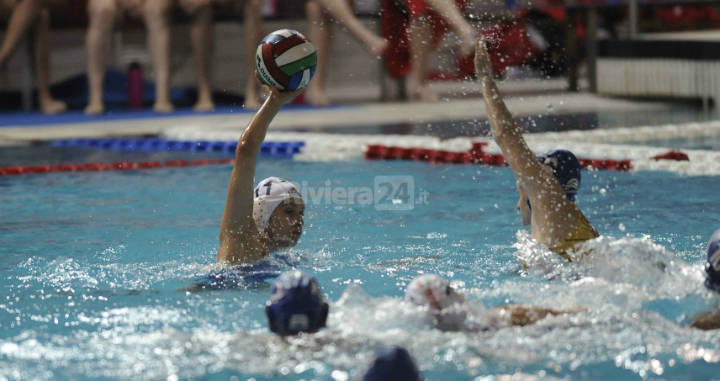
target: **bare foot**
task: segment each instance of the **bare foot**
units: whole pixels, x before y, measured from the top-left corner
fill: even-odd
[[[154,112],[159,113],[169,113],[174,111],[174,108],[172,104],[168,101],[156,101],[153,108]]]
[[[411,89],[410,94],[411,100],[415,101],[430,102],[435,102],[439,100],[438,95],[426,85],[418,85],[420,86],[415,86]]]
[[[51,98],[47,98],[49,99],[44,99],[40,101],[41,105],[41,110],[44,114],[48,115],[52,115],[62,113],[66,111],[67,107],[66,103],[61,101],[57,101]]]
[[[215,107],[214,108],[214,103],[210,100],[198,100],[194,107],[194,111],[199,112],[205,112],[214,111]]]
[[[98,115],[104,113],[104,105],[101,103],[89,103],[84,110],[85,115]]]
[[[330,101],[324,91],[325,90],[320,90],[313,88],[308,88],[305,94],[306,102],[312,106],[321,107],[330,105]]]

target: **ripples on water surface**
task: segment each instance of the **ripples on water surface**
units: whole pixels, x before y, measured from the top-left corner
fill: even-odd
[[[0,178],[0,255],[2,299],[0,303],[0,379],[194,378],[213,379],[243,378],[352,379],[359,376],[377,345],[399,344],[409,348],[427,379],[462,379],[510,374],[520,378],[640,378],[697,379],[715,377],[720,356],[720,334],[684,328],[695,313],[715,307],[717,298],[703,288],[702,262],[705,242],[717,225],[715,179],[660,173],[585,172],[579,203],[603,237],[593,243],[595,255],[577,264],[564,263],[530,240],[519,225],[513,176],[509,169],[396,162],[308,163],[263,160],[258,167],[258,178],[275,175],[320,188],[330,179],[333,187],[372,187],[375,175],[411,175],[417,192],[428,191],[428,202],[408,211],[379,211],[371,206],[312,203],[307,208],[305,233],[298,246],[267,266],[277,273],[293,266],[316,275],[332,307],[327,329],[317,334],[283,341],[267,332],[263,309],[272,282],[248,281],[231,290],[189,293],[178,291],[213,270],[218,231],[230,166],[130,172],[61,174]],[[429,328],[413,309],[400,302],[406,284],[419,273],[437,273],[449,279],[469,297],[470,321],[481,321],[487,308],[507,303],[524,303],[559,308],[584,307],[583,313],[548,318],[532,326],[483,332],[442,332]],[[518,259],[533,265],[527,272],[520,268]]]

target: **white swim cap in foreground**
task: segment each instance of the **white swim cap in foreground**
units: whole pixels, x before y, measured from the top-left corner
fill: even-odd
[[[428,307],[429,311],[433,314],[437,328],[444,330],[455,330],[461,328],[466,317],[467,312],[464,306],[465,299],[464,295],[458,292],[450,285],[448,281],[437,275],[431,274],[426,274],[413,279],[406,289],[405,298],[407,301],[419,306]]]
[[[261,181],[254,190],[254,194],[253,217],[259,232],[264,235],[269,223],[270,218],[277,207],[284,201],[288,199],[295,198],[302,200],[302,196],[295,185],[288,181],[277,177],[270,177]]]

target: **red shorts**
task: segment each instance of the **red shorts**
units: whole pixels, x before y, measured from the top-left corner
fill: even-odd
[[[409,16],[411,20],[424,16],[430,21],[433,31],[433,39],[434,43],[438,43],[447,31],[449,26],[445,20],[436,12],[429,7],[424,0],[405,0]],[[455,0],[456,5],[461,13],[466,9],[467,0]]]

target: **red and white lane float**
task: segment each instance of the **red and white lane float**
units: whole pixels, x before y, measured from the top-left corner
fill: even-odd
[[[588,168],[639,171],[666,171],[689,175],[720,175],[720,152],[709,150],[682,150],[689,160],[676,160],[665,156],[672,148],[641,145],[643,141],[669,140],[683,138],[703,139],[720,136],[720,122],[705,122],[673,125],[529,134],[524,134],[529,145],[537,154],[559,148],[571,150],[580,158],[584,159],[582,163]],[[490,138],[484,137],[443,139],[429,136],[368,134],[360,135],[301,132],[269,132],[267,138],[276,141],[302,141],[306,146],[292,158],[301,161],[321,161],[325,162],[370,159],[421,160],[438,163],[470,162],[492,165],[499,162],[500,149]],[[213,130],[184,127],[176,127],[165,132],[164,136],[169,139],[188,140],[200,139],[213,140],[233,140],[240,136],[241,130],[217,129]],[[487,143],[482,152],[488,155],[483,161],[475,158],[471,161],[466,153],[471,152],[474,143]]]
[[[382,145],[372,145],[368,146],[365,156],[367,160],[405,160],[422,161],[434,163],[473,164],[479,164],[495,166],[503,166],[507,164],[502,154],[485,153],[485,147],[489,146],[487,142],[475,142],[469,151],[463,152],[453,152],[442,150],[438,150],[418,148],[406,148],[393,146],[389,147]],[[627,171],[632,168],[631,160],[597,159],[579,158],[581,166],[588,169],[601,170],[608,170]]]
[[[703,139],[720,137],[720,120],[711,122],[642,127],[526,134],[525,138],[532,149],[538,153],[560,148],[571,150],[577,155],[585,168],[597,170],[642,171],[665,171],[691,175],[720,176],[720,152],[709,150],[686,150],[680,151],[665,147],[641,146],[643,141],[657,141],[677,139]],[[434,163],[505,165],[505,160],[496,144],[491,139],[483,137],[470,138],[464,137],[443,140],[438,137],[410,135],[386,135],[376,134],[354,135],[302,132],[270,132],[266,139],[271,142],[289,142],[266,147],[269,154],[276,153],[300,161],[344,161],[365,159],[370,160],[410,160]],[[111,149],[122,150],[138,146],[142,151],[157,146],[164,150],[176,150],[176,146],[190,146],[193,151],[202,151],[204,146],[209,151],[216,151],[216,147],[222,146],[221,151],[231,152],[242,131],[238,129],[212,129],[187,126],[168,129],[163,135],[164,142],[158,146],[158,139],[145,141],[138,145],[135,140],[114,142]],[[196,165],[225,164],[232,161],[207,159],[190,161],[71,164],[0,168],[0,176],[37,173],[147,169]],[[202,142],[203,144],[187,144],[187,142]]]

